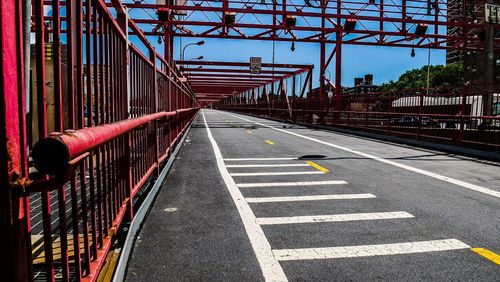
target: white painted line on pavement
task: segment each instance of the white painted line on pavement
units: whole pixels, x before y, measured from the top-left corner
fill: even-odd
[[[246,173],[230,173],[231,176],[275,176],[294,175],[306,175],[321,174],[325,174],[324,172],[320,171],[301,171],[297,172],[266,172]]]
[[[324,195],[302,196],[294,196],[272,197],[266,197],[246,198],[247,203],[260,203],[283,202],[306,201],[332,200],[356,199],[361,199],[376,198],[376,196],[368,193],[362,194],[340,194]]]
[[[302,260],[331,259],[344,258],[365,257],[391,255],[420,253],[446,251],[452,250],[467,249],[471,247],[456,239],[446,239],[444,240],[423,241],[400,243],[384,244],[370,245],[352,246],[338,247],[316,248],[290,249],[273,250],[273,253],[279,261]]]
[[[233,117],[250,122],[278,131],[315,142],[338,149],[381,162],[424,175],[443,181],[463,187],[474,191],[482,193],[499,198],[500,198],[500,191],[497,191],[463,181],[445,176],[432,172],[399,163],[379,157],[345,147],[299,134],[297,133],[274,127],[250,120],[229,114],[222,113]]]
[[[284,272],[279,263],[275,258],[272,252],[271,247],[260,225],[257,224],[255,216],[249,205],[246,201],[232,178],[226,168],[219,148],[214,138],[208,125],[204,114],[204,110],[201,110],[202,115],[207,133],[209,139],[212,145],[218,168],[226,186],[237,208],[254,251],[261,268],[265,281],[288,281]]]
[[[340,185],[347,184],[347,182],[345,181],[338,180],[335,180],[331,181],[316,181],[294,182],[283,182],[261,183],[240,183],[236,185],[241,188],[250,187],[274,187],[295,186],[308,186],[329,185]]]
[[[251,168],[270,167],[308,167],[311,165],[304,163],[300,163],[296,164],[260,164],[240,165],[226,165],[227,168]]]
[[[232,158],[224,159],[224,161],[266,161],[283,160],[298,160],[298,158],[294,157],[276,157],[274,158]]]
[[[414,216],[406,212],[400,211],[395,212],[387,212],[365,213],[340,214],[330,215],[297,216],[287,217],[273,217],[257,218],[257,223],[263,225],[271,225],[290,224],[313,223],[333,222],[356,221],[377,220],[388,219],[392,219],[413,218]]]

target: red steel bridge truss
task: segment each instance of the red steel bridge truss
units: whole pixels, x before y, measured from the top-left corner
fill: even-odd
[[[133,205],[166,163],[200,107],[211,105],[223,109],[276,117],[298,122],[332,124],[386,132],[397,132],[417,138],[455,139],[464,144],[499,146],[500,141],[490,142],[476,137],[478,120],[498,121],[497,117],[485,116],[476,110],[475,96],[462,92],[460,101],[437,106],[445,107],[428,113],[429,95],[419,95],[403,101],[391,95],[377,93],[361,96],[343,94],[341,84],[342,46],[346,44],[393,47],[447,49],[481,52],[499,46],[493,39],[492,47],[486,44],[492,31],[484,23],[482,10],[470,1],[418,0],[374,0],[324,1],[308,0],[188,1],[94,0],[32,0],[32,7],[22,6],[28,1],[2,0],[0,4],[0,177],[0,275],[5,281],[58,280],[96,280],[120,224],[133,218]],[[293,43],[320,44],[320,64],[319,89],[313,89],[313,65],[263,62],[260,74],[250,73],[249,63],[173,61],[173,37],[217,38],[251,40],[286,41]],[[427,128],[421,124],[409,126],[391,122],[403,112],[451,120],[453,128]],[[332,62],[336,64],[333,82],[326,78],[325,71]],[[150,42],[160,37],[164,51],[159,53]],[[455,99],[457,94],[451,93],[440,98]],[[499,134],[498,130],[487,129],[488,133]]]
[[[483,50],[485,46],[484,39],[484,12],[477,3],[470,1],[420,0],[351,0],[347,1],[289,0],[276,1],[272,0],[229,0],[225,1],[201,0],[199,1],[187,1],[181,5],[175,3],[162,5],[149,4],[144,1],[124,1],[124,5],[130,9],[130,15],[147,36],[164,36],[168,43],[171,37],[219,38],[249,40],[262,40],[316,43],[320,44],[319,64],[320,68],[319,85],[324,108],[326,98],[325,87],[328,83],[324,74],[330,63],[335,62],[335,72],[334,79],[331,83],[335,86],[336,96],[340,97],[341,91],[342,45],[347,44],[373,46],[467,50],[476,51]],[[133,11],[141,8],[141,12]]]

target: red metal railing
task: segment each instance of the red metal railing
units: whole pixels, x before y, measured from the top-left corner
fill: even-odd
[[[28,35],[23,35],[22,0],[1,0],[0,5],[0,42],[1,46],[0,83],[0,228],[3,241],[0,248],[0,274],[5,281],[53,280],[96,280],[117,229],[121,223],[132,219],[134,202],[159,172],[193,119],[199,106],[189,86],[181,81],[179,69],[172,63],[170,45],[165,48],[167,57],[163,58],[149,43],[118,1],[114,1],[114,11],[110,10],[102,0],[46,1],[33,1],[33,11],[25,11],[33,24],[26,29],[36,36],[31,52],[23,47],[23,41]],[[31,64],[26,63],[22,52],[30,52]],[[24,79],[31,81],[31,87],[24,89]],[[24,69],[29,69],[30,77],[24,77]],[[129,38],[129,29],[135,35]]]

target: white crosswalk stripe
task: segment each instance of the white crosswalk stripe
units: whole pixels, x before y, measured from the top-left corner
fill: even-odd
[[[270,167],[308,167],[311,165],[304,163],[299,163],[295,164],[260,164],[240,165],[226,165],[227,168],[251,168]]]
[[[335,180],[333,181],[316,181],[294,182],[282,182],[260,183],[240,183],[236,185],[240,188],[253,187],[276,187],[297,186],[308,186],[329,185],[340,185],[347,184],[347,182],[345,181],[339,180]]]
[[[392,219],[413,218],[414,216],[406,212],[400,211],[395,212],[388,212],[366,213],[339,214],[329,215],[298,216],[286,217],[279,217],[257,218],[257,223],[263,225],[293,224],[310,223],[334,222],[353,221],[379,220],[386,219]]]
[[[320,171],[301,171],[297,172],[266,172],[246,173],[230,173],[231,176],[276,176],[295,175],[309,175],[320,174],[324,174],[324,172]]]
[[[294,196],[272,197],[268,197],[246,198],[247,203],[260,203],[283,202],[306,201],[332,200],[356,199],[361,199],[376,198],[376,196],[368,193],[362,194],[342,194],[324,195],[302,196]]]
[[[351,246],[340,247],[318,248],[291,249],[273,250],[273,254],[278,261],[305,260],[330,259],[377,256],[390,255],[407,254],[431,252],[444,251],[463,249],[468,249],[470,246],[456,239],[448,239],[444,240],[439,240],[412,242],[373,245]]]

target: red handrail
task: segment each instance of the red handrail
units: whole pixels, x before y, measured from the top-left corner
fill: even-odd
[[[55,174],[64,170],[70,161],[110,141],[150,122],[192,111],[197,110],[197,108],[190,108],[167,112],[160,112],[135,118],[98,126],[90,127],[78,130],[67,130],[63,133],[54,132],[47,137],[40,140],[36,143],[33,149],[32,155],[35,166],[39,171],[49,174]]]

